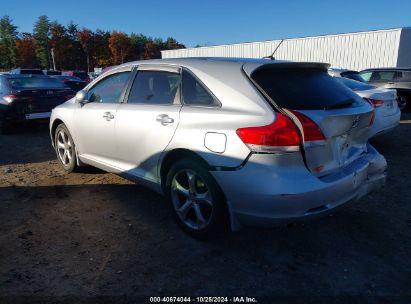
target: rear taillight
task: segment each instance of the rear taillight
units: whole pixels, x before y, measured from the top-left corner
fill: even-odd
[[[16,100],[18,98],[14,95],[5,95],[7,96],[3,96],[3,99],[9,104]]]
[[[322,141],[326,139],[324,135],[318,125],[312,120],[303,114],[299,112],[295,111],[291,111],[297,118],[301,124],[303,131],[304,136],[304,140],[305,142],[316,141]]]
[[[368,98],[363,98],[368,102],[369,102],[372,106],[376,108],[381,106],[385,103],[384,102],[383,100],[379,100]]]
[[[272,123],[268,125],[256,127],[250,127],[240,128],[236,130],[237,134],[244,143],[254,152],[277,152],[281,151],[284,152],[299,151],[300,147],[300,136],[297,128],[291,119],[280,113],[276,113],[276,120]]]
[[[375,108],[383,104],[385,102],[381,100],[377,100],[366,98],[362,98],[366,101],[372,106]],[[372,126],[374,122],[375,118],[375,110],[373,110],[370,121],[369,126]],[[378,102],[376,101],[381,102],[378,106],[377,106],[375,102]]]

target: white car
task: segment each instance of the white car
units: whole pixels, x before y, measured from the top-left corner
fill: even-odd
[[[399,124],[400,120],[401,112],[398,106],[397,99],[397,92],[393,89],[380,89],[374,86],[351,79],[340,77],[334,77],[339,81],[348,87],[375,107],[375,116],[373,125],[370,130],[370,138],[395,128]]]

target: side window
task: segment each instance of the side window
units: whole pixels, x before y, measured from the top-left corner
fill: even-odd
[[[401,71],[397,71],[395,77],[395,79],[401,80],[403,77],[403,73]]]
[[[164,71],[155,71],[143,70],[138,72],[131,88],[127,103],[146,104],[174,104],[180,84],[180,74]]]
[[[373,81],[389,81],[393,80],[395,75],[395,71],[375,71],[377,72],[373,72],[371,79]]]
[[[184,104],[191,105],[199,105],[206,106],[215,105],[215,100],[209,93],[205,87],[190,73],[186,71],[183,71],[182,84],[182,92],[183,100]]]
[[[360,75],[365,81],[370,81],[372,73],[371,71],[367,71],[365,72],[361,72]]]
[[[126,85],[131,73],[130,70],[126,72],[121,72],[107,77],[103,79],[94,86],[88,91],[88,102],[103,103],[117,103]]]

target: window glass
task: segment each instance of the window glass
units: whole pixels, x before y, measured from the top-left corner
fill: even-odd
[[[370,81],[372,73],[371,71],[364,71],[366,72],[361,72],[360,75],[365,81]]]
[[[164,71],[148,71],[144,70],[138,72],[130,91],[128,99],[128,103],[149,104],[173,104],[180,84],[180,75],[175,73]]]
[[[398,79],[404,78],[403,77],[403,73],[401,72],[396,72],[395,78]]]
[[[127,71],[128,72],[123,72],[115,74],[103,79],[94,86],[88,91],[88,102],[110,103],[114,103],[118,102],[121,95],[126,85],[129,78],[131,72]]]
[[[340,77],[335,77],[335,79],[345,85],[349,88],[354,91],[362,91],[375,89],[376,87],[372,85],[362,82],[361,82],[351,79]]]
[[[348,107],[358,99],[358,95],[337,80],[322,69],[310,68],[271,68],[271,64],[259,69],[252,73],[251,77],[265,92],[275,103],[281,107],[296,110],[312,110],[329,109],[343,107]]]
[[[360,82],[364,82],[364,80],[362,76],[357,72],[349,71],[350,72],[345,72],[341,73],[341,76],[345,78],[352,79]]]
[[[67,88],[67,86],[56,79],[43,76],[44,77],[26,77],[23,76],[19,77],[9,78],[8,81],[10,85],[13,89],[20,89],[43,88],[47,88],[54,89],[63,88]]]
[[[395,75],[395,71],[374,71],[371,77],[371,81],[388,81],[393,80]]]
[[[183,70],[183,85],[182,92],[184,104],[193,105],[203,105],[205,106],[214,104],[214,99],[208,92],[201,83],[197,80],[195,78],[192,74]]]

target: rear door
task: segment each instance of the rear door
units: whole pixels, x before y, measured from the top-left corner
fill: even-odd
[[[116,153],[117,149],[114,129],[116,121],[116,115],[118,106],[122,99],[131,74],[131,66],[107,76],[102,79],[87,91],[87,102],[76,110],[73,117],[75,129],[75,137],[76,143],[80,156],[96,162],[111,165],[116,157]]]
[[[180,92],[181,72],[179,67],[140,65],[127,95],[127,102],[120,105],[117,111],[117,118],[115,131],[116,143],[118,149],[118,162],[121,167],[122,171],[145,180],[156,182],[158,181],[158,163],[161,155],[171,140],[179,123],[181,105],[180,100]]]
[[[303,134],[304,154],[307,165],[312,172],[317,175],[324,175],[336,171],[357,159],[367,150],[366,145],[368,138],[368,132],[373,113],[373,108],[356,94],[328,74],[325,66],[314,64],[285,63],[265,65],[252,72],[251,77],[274,102],[278,109],[284,112],[295,121],[300,130],[304,134],[298,113],[301,113],[313,121],[320,129],[325,137],[324,140],[306,142]]]

